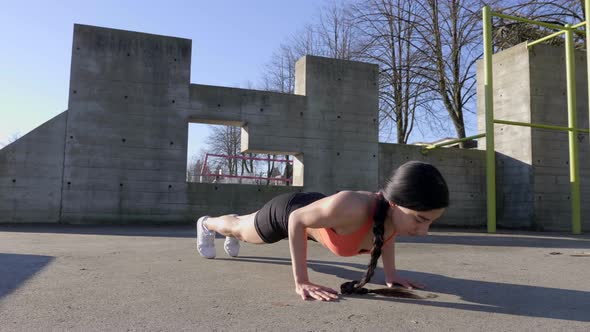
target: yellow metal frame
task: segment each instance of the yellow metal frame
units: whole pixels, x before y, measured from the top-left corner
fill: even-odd
[[[590,43],[590,6],[590,0],[585,0],[585,13],[586,21],[573,25],[566,24],[565,26],[540,22],[519,17],[492,12],[489,6],[484,6],[482,10],[483,26],[484,72],[484,88],[486,128],[484,133],[470,137],[424,147],[423,152],[444,146],[476,138],[486,137],[486,182],[487,204],[487,232],[496,233],[496,172],[495,155],[494,124],[500,124],[522,126],[568,132],[569,148],[569,164],[571,192],[572,220],[572,234],[581,234],[581,227],[580,186],[578,160],[578,146],[577,133],[581,132],[590,133],[590,130],[577,128],[575,68],[573,33],[586,34],[587,48]],[[492,41],[492,16],[541,26],[559,31],[535,41],[526,44],[530,47],[565,33],[566,72],[567,84],[568,127],[556,126],[544,124],[536,124],[494,119],[493,106],[493,86],[492,63],[493,48]],[[590,97],[590,56],[587,56],[588,96]],[[580,27],[585,27],[585,31],[576,30]],[[590,118],[590,98],[588,104]]]
[[[589,130],[577,128],[575,68],[573,33],[583,33],[576,28],[584,26],[587,40],[590,35],[590,23],[588,19],[584,22],[572,26],[568,24],[564,26],[539,22],[523,18],[492,12],[488,6],[484,6],[483,10],[484,42],[485,97],[486,131],[487,170],[488,220],[488,232],[496,232],[495,174],[494,123],[523,126],[568,132],[569,148],[569,162],[572,214],[572,233],[581,235],[581,208],[579,171],[578,162],[578,141],[576,136],[578,132],[590,132]],[[566,72],[567,84],[568,127],[564,127],[541,124],[534,124],[494,119],[493,112],[492,65],[493,48],[491,38],[492,22],[493,16],[536,25],[558,30],[557,32],[526,45],[530,47],[565,33]],[[590,0],[585,0],[586,18],[590,12]],[[590,82],[590,56],[587,56],[588,82]],[[590,83],[588,94],[590,97]],[[590,114],[590,101],[589,103],[589,116]]]

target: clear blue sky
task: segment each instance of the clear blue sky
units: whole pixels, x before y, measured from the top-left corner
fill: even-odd
[[[74,23],[77,23],[192,39],[191,83],[225,86],[244,86],[249,82],[258,84],[263,67],[280,43],[312,20],[318,11],[322,1],[314,0],[285,1],[281,0],[242,0],[144,1],[105,0],[97,1],[0,1],[0,143],[5,143],[12,134],[18,133],[22,136],[66,109],[69,84],[71,49]]]

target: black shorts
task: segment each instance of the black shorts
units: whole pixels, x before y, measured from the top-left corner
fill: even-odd
[[[265,204],[255,215],[255,228],[258,234],[265,243],[272,243],[277,242],[288,237],[288,221],[290,213],[298,209],[326,197],[326,195],[314,192],[304,192],[302,193],[292,193],[282,194],[274,198]]]

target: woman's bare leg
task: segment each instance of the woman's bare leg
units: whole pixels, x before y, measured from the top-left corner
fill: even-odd
[[[214,231],[227,237],[228,236],[233,237],[241,241],[254,244],[263,244],[265,243],[260,237],[256,231],[254,224],[255,213],[241,216],[234,214],[227,215],[216,217],[209,217],[204,221],[204,225],[209,231]]]

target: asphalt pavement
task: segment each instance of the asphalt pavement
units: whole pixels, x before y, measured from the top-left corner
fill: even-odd
[[[396,264],[402,276],[427,284],[426,290],[414,292],[430,299],[419,300],[368,296],[343,296],[336,302],[303,301],[294,291],[288,241],[268,245],[243,244],[238,258],[227,257],[223,251],[223,238],[216,239],[217,258],[211,261],[197,255],[193,228],[188,226],[83,226],[61,225],[2,225],[0,229],[0,331],[590,331],[590,235],[575,236],[563,233],[501,232],[494,234],[473,231],[437,230],[422,238],[397,238]],[[308,242],[308,262],[311,281],[337,289],[342,282],[360,278],[367,265],[369,256],[337,257],[317,243]],[[383,270],[379,268],[368,288],[383,288]]]

